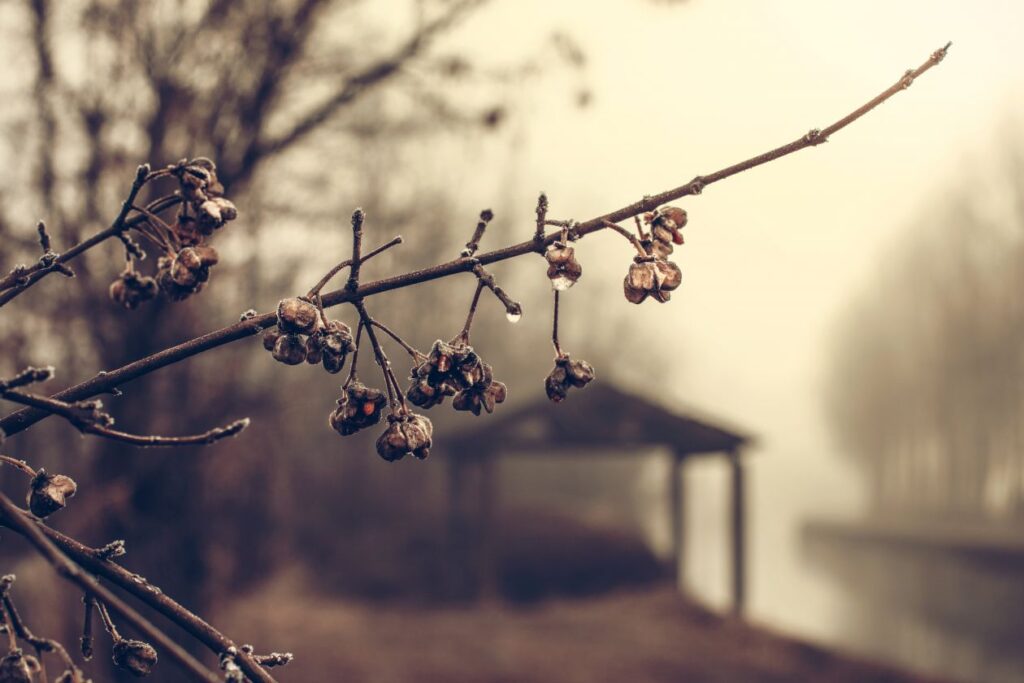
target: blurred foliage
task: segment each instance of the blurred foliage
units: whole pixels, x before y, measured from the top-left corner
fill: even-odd
[[[1006,145],[993,166],[976,173],[974,182],[958,184],[926,209],[911,237],[885,259],[866,291],[851,304],[837,332],[833,365],[828,383],[828,410],[844,448],[868,473],[876,511],[894,510],[973,517],[1018,518],[1024,513],[1024,431],[1021,418],[1024,401],[1024,257],[1024,145]]]

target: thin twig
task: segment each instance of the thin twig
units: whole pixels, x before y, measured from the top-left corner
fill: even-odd
[[[223,427],[216,427],[200,434],[181,436],[165,436],[133,434],[110,428],[114,418],[101,410],[102,404],[98,401],[75,404],[15,389],[0,390],[0,397],[13,402],[48,411],[65,419],[82,432],[92,434],[113,440],[144,447],[159,446],[209,445],[222,439],[235,436],[249,426],[251,420],[244,418],[233,422]]]
[[[126,228],[126,221],[127,215],[138,193],[149,179],[150,171],[148,163],[138,167],[136,175],[128,195],[122,206],[121,210],[110,227],[73,247],[52,259],[49,264],[44,264],[42,260],[30,270],[24,283],[8,289],[0,295],[0,306],[4,305],[30,287],[45,276],[76,256],[108,238],[117,234]],[[4,281],[0,281],[1,289]]]
[[[67,669],[77,672],[77,667],[67,651],[62,644],[55,640],[37,636],[30,631],[18,612],[10,595],[10,590],[14,580],[14,575],[6,575],[0,579],[0,601],[9,618],[9,622],[18,638],[30,644],[36,651],[41,667],[44,663],[42,655],[49,652],[56,653],[61,659]]]
[[[791,143],[704,176],[699,176],[687,183],[578,224],[575,231],[579,238],[606,228],[604,221],[617,223],[651,211],[661,205],[688,195],[698,194],[708,185],[803,149],[820,143],[904,89],[906,83],[917,78],[940,62],[946,53],[949,45],[933,53],[923,64],[866,104],[814,135],[806,135]],[[106,392],[126,382],[208,350],[248,337],[276,323],[276,313],[270,312],[209,333],[128,364],[116,370],[103,373],[59,393],[53,397],[69,401],[80,400]],[[363,284],[354,292],[344,288],[323,295],[323,306],[329,307],[469,271],[477,264],[485,265],[540,251],[560,237],[561,230],[541,237],[480,254],[473,259],[457,259],[426,268]],[[0,419],[0,428],[10,435],[20,432],[48,415],[47,411],[24,409]]]
[[[336,265],[324,275],[318,283],[311,289],[307,295],[310,298],[316,297],[326,284],[339,272],[353,263],[352,259],[346,259]],[[375,256],[389,249],[402,243],[404,238],[397,236],[388,242],[378,247],[361,257],[361,263],[365,263]]]
[[[159,647],[196,680],[212,683],[221,683],[220,677],[204,666],[146,619],[139,614],[63,553],[49,540],[37,523],[29,519],[26,512],[14,505],[6,495],[0,492],[0,514],[3,518],[3,524],[25,537],[52,566],[61,577],[75,584],[80,588],[93,594],[111,610]]]
[[[546,218],[547,213],[549,206],[548,196],[542,191],[539,196],[536,211],[536,230],[534,236],[534,242],[540,242],[544,241]]]
[[[427,357],[423,353],[414,348],[405,341],[395,332],[383,324],[376,320],[372,320],[372,324],[379,329],[387,334],[407,352],[414,360],[418,361]]]
[[[362,236],[363,234],[362,227],[365,215],[362,209],[357,208],[353,213],[351,218],[353,241],[350,275],[347,285],[347,289],[353,292],[358,289],[359,281],[359,273],[362,262],[361,254]]]
[[[628,231],[615,223],[608,221],[603,221],[604,226],[617,232],[625,237],[631,243],[641,256],[649,256],[648,252],[646,251],[638,238]]]
[[[24,472],[31,477],[36,477],[36,472],[32,467],[28,465],[26,461],[17,459],[6,455],[0,455],[0,462],[16,468]]]
[[[554,289],[553,319],[552,332],[552,342],[558,358],[563,358],[565,355],[560,346],[558,334],[560,292]]]
[[[478,279],[478,283],[471,301],[466,320],[460,333],[457,338],[468,344],[470,337],[470,331],[478,304],[482,290],[486,287],[482,279]]]
[[[473,256],[479,248],[479,244],[490,221],[493,220],[494,214],[490,209],[485,209],[480,214],[479,220],[472,235],[470,240],[466,244],[460,255],[464,258]]]
[[[352,303],[359,314],[375,355],[376,361],[380,367],[385,379],[386,388],[389,399],[389,406],[393,413],[400,405],[405,408],[405,400],[404,395],[399,386],[398,381],[393,372],[389,361],[373,330],[374,322],[360,299]]]

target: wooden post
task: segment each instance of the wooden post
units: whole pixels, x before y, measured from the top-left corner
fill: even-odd
[[[468,577],[467,566],[466,524],[463,495],[464,465],[460,458],[450,457],[447,462],[448,484],[447,496],[448,506],[447,532],[448,536],[448,565],[451,597],[468,598],[467,581]]]
[[[674,580],[678,590],[682,593],[686,593],[685,514],[684,483],[683,476],[684,453],[674,450],[669,465],[669,508],[674,574]]]
[[[479,468],[480,477],[478,493],[479,517],[476,533],[477,569],[477,584],[480,588],[480,594],[484,599],[497,598],[500,592],[498,558],[498,532],[499,524],[496,517],[499,503],[498,499],[497,454],[489,453],[480,459]]]
[[[739,450],[734,450],[728,453],[731,476],[731,509],[732,587],[733,613],[739,617],[743,614],[745,602],[746,552],[745,489],[743,463]]]

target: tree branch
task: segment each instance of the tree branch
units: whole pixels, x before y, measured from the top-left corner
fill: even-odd
[[[893,85],[868,102],[824,129],[814,130],[792,142],[707,175],[696,177],[687,183],[578,224],[574,231],[580,238],[607,227],[606,222],[617,223],[652,210],[663,204],[691,195],[698,194],[708,185],[811,146],[816,146],[910,85],[917,78],[940,62],[949,48],[949,44],[935,52],[917,68],[907,72]],[[276,323],[276,314],[272,312],[262,314],[169,348],[109,372],[105,372],[57,394],[53,398],[68,401],[82,400],[110,390],[126,382],[197,354],[254,335]],[[326,293],[322,298],[323,306],[328,307],[472,270],[476,264],[486,265],[531,253],[543,253],[544,249],[560,237],[561,230],[552,233],[478,255],[474,258],[460,258],[426,268],[360,285],[355,292],[345,288]],[[16,434],[47,416],[48,412],[29,408],[7,416],[0,423],[0,427],[6,434]]]
[[[221,683],[221,677],[203,665],[112,592],[65,555],[46,535],[39,524],[30,518],[26,512],[15,506],[6,495],[0,493],[0,523],[25,537],[50,564],[60,576],[103,601],[110,610],[129,623],[140,633],[156,644],[195,680],[211,683]]]

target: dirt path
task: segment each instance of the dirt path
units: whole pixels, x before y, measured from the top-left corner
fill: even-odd
[[[528,610],[492,604],[470,609],[415,607],[361,603],[311,596],[304,588],[313,584],[294,577],[277,579],[234,608],[220,612],[215,621],[227,631],[263,647],[295,652],[296,661],[275,673],[283,683],[370,681],[375,683],[440,682],[622,683],[627,682],[770,682],[779,681],[924,683],[924,679],[837,655],[822,649],[766,633],[683,602],[669,586],[587,600],[551,602]]]

